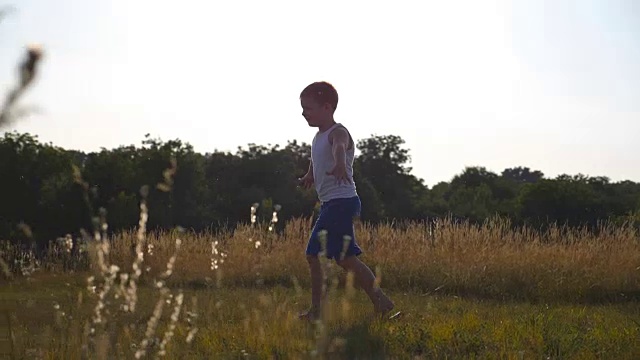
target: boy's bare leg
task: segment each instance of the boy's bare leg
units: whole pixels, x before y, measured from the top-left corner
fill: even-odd
[[[386,313],[390,311],[394,308],[394,304],[379,287],[375,287],[375,276],[371,269],[356,256],[350,256],[338,261],[338,264],[346,270],[354,273],[355,278],[357,285],[363,289],[369,297],[373,304],[376,311],[382,313]]]
[[[310,309],[299,316],[302,318],[314,319],[320,316],[320,309],[322,297],[323,273],[322,267],[318,257],[317,256],[307,255],[307,259],[309,266],[311,280],[312,304]]]

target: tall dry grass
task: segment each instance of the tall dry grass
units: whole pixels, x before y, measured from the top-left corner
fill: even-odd
[[[0,130],[12,124],[18,119],[30,113],[34,109],[22,108],[18,108],[17,104],[29,88],[31,87],[39,72],[39,68],[43,57],[43,50],[41,46],[37,44],[31,44],[27,46],[24,57],[18,66],[17,72],[18,78],[16,83],[10,89],[0,107]],[[24,252],[14,253],[12,266],[5,260],[4,247],[0,242],[0,281],[3,277],[12,278],[11,267],[19,267],[24,275],[28,275],[34,268],[35,260],[32,253]],[[10,13],[15,10],[12,6],[3,6],[0,10],[0,22]],[[28,229],[24,231],[28,234]]]
[[[623,226],[604,225],[594,233],[581,228],[575,230],[553,227],[543,233],[524,228],[514,230],[507,220],[493,219],[481,225],[442,221],[432,228],[416,222],[397,228],[389,224],[373,225],[359,223],[355,224],[357,240],[364,250],[363,259],[379,273],[382,288],[433,294],[437,293],[494,298],[504,300],[513,299],[557,301],[619,301],[640,296],[640,240],[638,230],[631,225]],[[313,219],[299,217],[288,222],[280,235],[256,224],[242,225],[232,232],[220,234],[166,231],[146,235],[144,267],[139,280],[143,283],[153,281],[152,277],[144,274],[155,274],[163,270],[173,254],[177,235],[182,240],[181,253],[173,265],[180,270],[172,275],[168,283],[198,287],[227,285],[252,286],[275,284],[292,286],[296,283],[308,287],[309,280],[304,251]],[[131,250],[138,242],[139,233],[126,231],[111,239],[109,261],[121,268],[133,263],[136,255]],[[62,269],[53,261],[47,261],[51,270]]]

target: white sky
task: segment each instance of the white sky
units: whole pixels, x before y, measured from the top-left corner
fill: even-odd
[[[449,180],[466,166],[484,166],[498,173],[507,167],[528,166],[553,177],[561,173],[610,176],[613,180],[640,180],[640,7],[636,0],[507,1],[322,1],[248,1],[202,2],[0,0],[0,6],[12,5],[17,9],[0,23],[0,93],[4,94],[15,79],[15,68],[28,42],[42,43],[46,53],[39,78],[21,104],[39,106],[44,113],[26,118],[9,130],[33,133],[42,141],[68,148],[88,151],[140,143],[146,133],[165,140],[178,138],[193,145],[197,151],[230,150],[252,143],[285,145],[287,140],[311,141],[314,132],[301,117],[298,94],[308,83],[319,80],[332,81],[341,96],[335,119],[347,125],[356,139],[385,134],[400,135],[411,149],[413,173],[430,185]]]

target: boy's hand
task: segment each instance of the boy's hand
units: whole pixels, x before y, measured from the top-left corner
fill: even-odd
[[[345,184],[349,184],[349,179],[347,174],[346,167],[343,165],[336,164],[331,171],[326,172],[327,175],[333,175],[336,179],[336,183],[340,185],[343,181]]]
[[[298,179],[300,185],[307,189],[308,189],[313,185],[314,181],[314,179],[313,174],[308,173],[303,176],[303,177]]]

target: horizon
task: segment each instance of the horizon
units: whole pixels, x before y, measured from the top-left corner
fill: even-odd
[[[554,179],[561,175],[578,176],[582,175],[590,178],[603,177],[609,179],[610,183],[619,183],[627,181],[638,182],[631,179],[621,179],[617,180],[611,178],[605,174],[568,173],[563,172],[550,176],[540,169],[533,168],[526,165],[518,165],[501,169],[491,169],[480,164],[478,165],[469,165],[452,175],[451,178],[440,180],[432,184],[423,183],[429,190],[440,183],[450,183],[454,177],[460,175],[467,167],[472,168],[483,168],[487,171],[501,176],[502,171],[512,168],[528,168],[531,172],[540,171],[543,175],[543,179]],[[89,151],[62,147],[52,143],[45,143],[69,151],[77,151],[88,155],[92,153],[98,153],[103,150],[112,151],[121,147],[128,147],[132,146],[139,149],[144,147],[141,140],[139,144],[124,144],[111,148],[105,148],[90,150]],[[225,153],[237,155],[237,146],[235,151],[215,149],[213,151],[201,152],[194,148],[193,151],[204,156],[216,153]],[[182,139],[175,138],[167,139],[161,139],[149,134],[148,138],[158,140],[164,143],[168,141],[177,140],[181,141],[185,145],[193,146],[189,142]],[[270,148],[278,145],[280,151],[288,144],[260,143],[254,145]],[[425,180],[415,174],[410,162],[404,165],[412,169],[408,173],[420,180]],[[42,144],[46,144],[33,134],[29,134]],[[250,144],[243,144],[241,148],[246,150]],[[360,155],[360,150],[356,150],[356,157]],[[6,131],[2,134],[13,133],[15,131]],[[381,136],[394,134],[378,134]],[[357,144],[358,139],[354,139]],[[298,142],[299,146],[303,143]],[[288,141],[293,141],[296,139],[292,139]]]
[[[479,166],[496,173],[519,165],[543,172],[548,179],[563,174],[607,177],[613,182],[628,180],[640,183],[640,144],[636,139],[640,131],[640,51],[634,42],[640,37],[640,11],[629,1],[585,1],[575,4],[546,1],[467,3],[464,9],[450,4],[397,2],[392,8],[371,2],[366,6],[328,2],[323,8],[295,2],[253,3],[252,12],[246,12],[246,5],[185,2],[174,8],[171,4],[68,1],[55,3],[28,1],[0,3],[15,8],[0,21],[0,82],[2,97],[16,79],[16,68],[28,43],[41,43],[45,54],[37,79],[21,101],[20,106],[36,106],[44,110],[0,131],[25,133],[64,149],[91,152],[131,145],[140,146],[145,134],[164,140],[178,139],[193,146],[195,152],[206,153],[216,150],[234,153],[238,146],[278,144],[284,147],[289,139],[310,144],[314,131],[303,120],[297,95],[310,82],[324,80],[336,85],[340,98],[335,120],[345,124],[356,141],[374,135],[399,135],[412,155],[411,173],[430,187],[442,181],[448,182],[467,167]],[[324,46],[332,57],[315,56]],[[331,27],[322,25],[327,17],[335,21]]]

